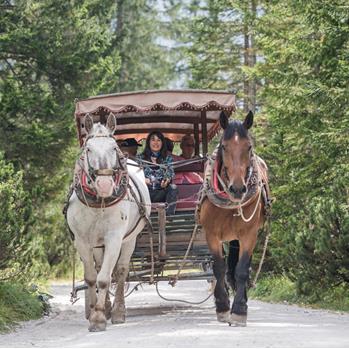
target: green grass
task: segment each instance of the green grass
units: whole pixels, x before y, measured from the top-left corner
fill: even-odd
[[[319,308],[340,311],[349,311],[349,289],[348,285],[341,285],[330,288],[325,288],[322,290],[317,289],[314,293],[306,296],[304,295],[300,295],[297,291],[296,285],[285,276],[272,276],[259,280],[255,289],[249,289],[249,295],[251,298],[271,302],[285,302],[291,304],[296,304],[304,306],[308,306],[314,308]]]
[[[40,318],[42,316],[44,309],[43,303],[38,298],[36,293],[25,290],[22,285],[4,282],[0,282],[0,334],[9,330],[20,321]]]

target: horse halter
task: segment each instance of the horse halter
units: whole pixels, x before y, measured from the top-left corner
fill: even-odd
[[[127,156],[122,153],[118,147],[115,139],[111,135],[105,136],[107,135],[91,135],[86,138],[83,150],[85,154],[88,167],[87,171],[84,170],[88,177],[92,185],[95,187],[95,181],[98,176],[113,176],[116,186],[122,185],[126,186],[128,183],[128,173],[126,165],[127,160]],[[89,155],[88,157],[87,143],[89,139],[95,138],[100,137],[112,138],[115,143],[116,147],[116,161],[117,165],[111,168],[103,169],[94,169],[90,162]]]
[[[251,146],[249,150],[249,164],[246,170],[246,173],[244,179],[247,191],[245,192],[247,193],[251,180],[253,172],[255,155],[253,151],[253,147]],[[229,177],[228,175],[226,166],[224,166],[224,163],[223,156],[221,156],[222,166],[222,171],[225,178],[225,179],[229,181]],[[230,194],[226,184],[223,181],[222,185],[225,192],[230,196]],[[221,143],[220,145],[220,151],[221,153],[224,149]]]

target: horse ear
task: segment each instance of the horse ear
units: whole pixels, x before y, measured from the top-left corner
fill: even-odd
[[[252,127],[253,123],[253,121],[254,115],[252,111],[249,111],[243,123],[243,125],[246,129],[250,129]]]
[[[221,129],[226,129],[229,123],[228,118],[228,116],[222,111],[220,114],[220,126],[223,128]]]
[[[110,130],[111,134],[114,134],[114,132],[116,128],[116,118],[114,114],[112,113],[110,113],[108,117],[106,125],[109,130]]]
[[[90,115],[89,113],[85,115],[84,122],[85,128],[88,134],[92,130],[93,126],[93,119]]]

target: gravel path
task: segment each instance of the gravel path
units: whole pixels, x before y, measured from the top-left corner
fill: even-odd
[[[79,295],[83,298],[73,305],[69,303],[70,293],[70,285],[52,285],[52,292],[54,297],[51,301],[53,310],[50,316],[34,321],[25,322],[14,332],[0,336],[0,347],[130,347],[136,348],[161,347],[199,347],[204,348],[231,347],[349,347],[349,314],[316,310],[281,304],[272,304],[249,300],[249,315],[247,328],[232,327],[216,321],[212,297],[202,305],[188,305],[177,302],[167,302],[158,297],[154,286],[146,285],[128,297],[126,303],[128,310],[126,324],[112,325],[109,321],[106,332],[92,333],[87,331],[88,323],[84,318],[83,292]],[[208,285],[206,281],[180,281],[174,289],[163,281],[158,288],[167,297],[198,301],[208,296]]]

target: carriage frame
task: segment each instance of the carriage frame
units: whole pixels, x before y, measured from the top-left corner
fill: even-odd
[[[113,113],[116,118],[116,129],[115,134],[117,139],[134,138],[138,141],[143,140],[152,130],[158,130],[175,142],[179,142],[184,135],[192,135],[195,141],[195,155],[198,161],[189,164],[183,163],[175,169],[179,172],[185,172],[189,171],[202,172],[208,151],[208,144],[220,130],[219,115],[223,110],[228,116],[236,110],[234,93],[223,91],[201,90],[153,90],[147,91],[128,92],[90,97],[86,99],[76,100],[75,118],[79,143],[82,147],[87,132],[83,122],[85,115],[89,114],[95,122],[104,123],[109,114]],[[131,260],[130,271],[128,280],[142,282],[168,280],[172,281],[179,276],[178,270],[182,271],[179,279],[212,279],[211,260],[211,255],[207,246],[204,233],[196,223],[195,212],[200,186],[187,184],[187,188],[181,188],[180,195],[184,195],[189,192],[191,201],[181,196],[177,204],[178,208],[175,215],[166,217],[165,203],[152,204],[151,222],[152,230],[151,240],[147,231],[141,232],[137,239],[136,247]]]

